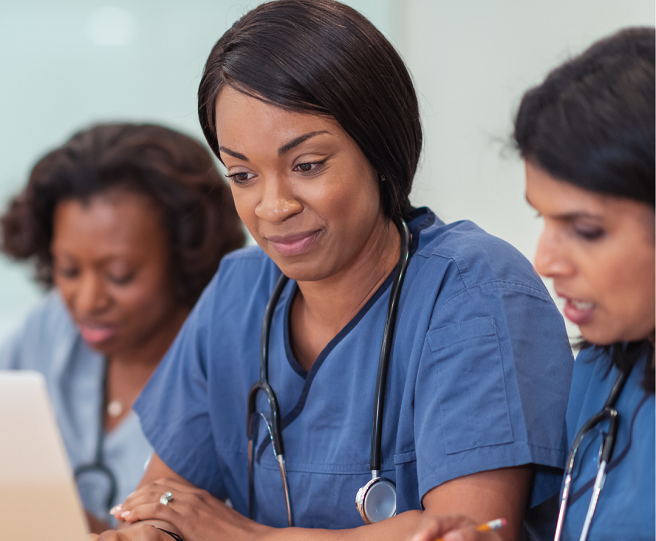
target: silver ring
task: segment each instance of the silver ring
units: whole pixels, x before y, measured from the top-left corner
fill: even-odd
[[[160,504],[167,506],[169,502],[173,501],[173,496],[171,492],[166,492],[161,495],[160,500],[159,499]]]

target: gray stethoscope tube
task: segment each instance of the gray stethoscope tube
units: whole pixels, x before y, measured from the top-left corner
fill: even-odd
[[[575,457],[583,438],[600,423],[605,420],[609,421],[608,435],[602,439],[602,445],[600,451],[599,464],[590,502],[584,521],[582,532],[579,541],[586,541],[588,537],[599,496],[604,484],[607,473],[606,468],[612,457],[617,438],[619,423],[619,416],[615,406],[632,368],[620,372],[612,388],[604,407],[584,424],[574,440],[566,463],[565,478],[562,491],[557,524],[554,541],[560,541],[562,534],[566,510],[571,489],[572,475]]]
[[[105,403],[107,395],[107,377],[108,363],[105,359],[105,364],[103,377],[99,427],[96,439],[96,448],[94,460],[89,463],[80,465],[74,469],[74,477],[77,482],[86,474],[93,472],[102,474],[107,480],[109,489],[105,502],[105,508],[108,512],[112,507],[118,491],[118,483],[115,475],[111,469],[104,463],[103,451],[105,435],[104,419],[105,407]]]
[[[410,232],[405,222],[401,221],[399,228],[401,235],[401,244],[400,257],[396,267],[396,278],[393,284],[388,307],[379,360],[375,394],[370,463],[373,478],[356,494],[356,506],[365,523],[370,524],[396,515],[396,490],[394,482],[380,476],[381,464],[381,438],[387,375],[401,290],[410,256]],[[248,397],[247,422],[249,477],[249,517],[254,520],[254,444],[253,440],[256,423],[261,416],[265,420],[271,441],[274,454],[278,462],[284,491],[288,523],[290,527],[294,525],[284,454],[284,448],[280,424],[280,411],[275,393],[268,382],[268,350],[271,324],[277,302],[288,280],[285,275],[281,275],[267,304],[261,332],[260,351],[260,379],[251,387]],[[269,420],[261,413],[256,411],[256,399],[259,392],[265,393],[269,406]]]

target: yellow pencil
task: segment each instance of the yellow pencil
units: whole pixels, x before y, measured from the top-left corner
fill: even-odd
[[[499,529],[503,527],[507,524],[506,520],[502,518],[503,519],[497,519],[480,525],[476,527],[476,531],[487,531]],[[434,541],[443,541],[443,538],[440,538]]]

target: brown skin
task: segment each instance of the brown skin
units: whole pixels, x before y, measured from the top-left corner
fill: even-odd
[[[308,370],[325,346],[357,313],[392,271],[399,257],[400,239],[398,232],[381,208],[378,186],[378,176],[355,143],[334,119],[313,115],[288,112],[225,87],[217,99],[217,129],[222,158],[229,174],[237,211],[256,241],[287,276],[297,280],[298,290],[291,312],[292,347],[299,362]],[[116,515],[129,522],[153,519],[164,520],[170,530],[180,534],[188,541],[223,540],[403,539],[416,530],[424,512],[408,511],[383,522],[349,530],[277,529],[255,523],[184,480],[154,456],[139,489],[116,511]],[[466,514],[480,523],[504,516],[510,524],[501,537],[507,541],[519,539],[520,527],[533,469],[527,466],[479,473],[453,480],[431,490],[424,496],[423,503],[427,513]],[[101,541],[132,539],[130,526],[120,531],[103,534]],[[291,248],[278,246],[291,236],[300,234],[306,239]],[[159,504],[159,496],[169,490],[175,498],[168,506]],[[299,142],[300,137],[312,135]]]
[[[594,193],[554,178],[528,161],[526,167],[526,199],[544,219],[544,225],[535,257],[535,268],[542,276],[553,279],[556,292],[563,297],[592,305],[591,318],[578,326],[582,335],[589,342],[600,345],[608,345],[616,342],[641,340],[653,335],[655,324],[655,259],[654,208],[647,204],[623,198]]]
[[[105,416],[105,431],[111,431],[130,413],[131,406],[176,335],[188,312],[188,308],[179,305],[174,297],[170,274],[170,259],[168,241],[159,210],[147,197],[123,191],[115,191],[93,197],[86,203],[76,200],[61,201],[54,210],[52,247],[54,281],[74,321],[92,348],[105,355],[108,361],[108,401],[119,399],[126,405],[124,412],[118,417]],[[90,530],[97,532],[107,529],[106,524],[87,514]]]

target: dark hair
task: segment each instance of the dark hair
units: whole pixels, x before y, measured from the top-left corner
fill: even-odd
[[[523,158],[558,179],[590,191],[630,199],[655,207],[655,143],[656,124],[655,111],[655,28],[628,28],[597,42],[580,55],[551,71],[543,83],[529,90],[523,97],[515,120],[514,141]],[[648,339],[628,344],[615,344],[602,348],[610,353],[613,365],[624,371],[637,362],[645,352],[653,354],[654,350]],[[654,393],[655,372],[650,358],[647,363],[644,382],[644,387]],[[590,343],[580,341],[578,348],[594,347]]]
[[[543,83],[528,91],[523,97],[515,120],[514,141],[523,158],[539,167],[554,177],[594,192],[633,199],[654,206],[655,153],[655,28],[629,28],[597,42],[581,54],[550,72]]]
[[[0,219],[2,232],[0,248],[11,257],[21,260],[28,259],[34,262],[38,281],[49,287],[53,284],[52,256],[50,249],[53,231],[53,215],[57,204],[64,200],[78,199],[83,201],[114,189],[123,189],[148,196],[162,209],[164,222],[169,234],[174,294],[181,304],[192,306],[217,269],[220,260],[226,253],[243,245],[244,235],[229,189],[218,173],[210,153],[197,141],[172,130],[157,125],[106,124],[96,126],[76,134],[61,147],[45,155],[33,168],[27,185],[23,191],[10,202],[8,209]]]
[[[199,118],[205,136],[215,155],[219,155],[215,123],[216,98],[225,84],[258,99],[292,111],[331,116],[335,118],[359,147],[372,166],[385,181],[380,183],[381,202],[386,215],[396,221],[412,208],[408,199],[422,146],[422,136],[417,100],[411,78],[403,61],[392,45],[367,19],[352,8],[332,0],[278,0],[261,5],[240,18],[217,42],[209,55],[199,88]]]

